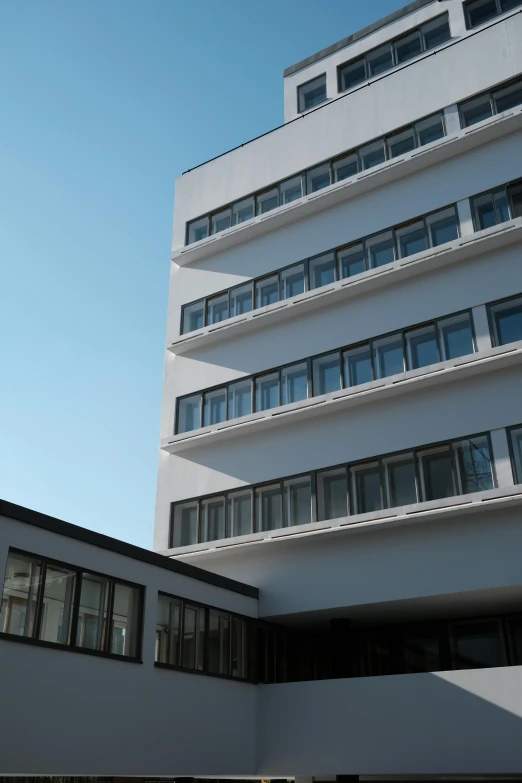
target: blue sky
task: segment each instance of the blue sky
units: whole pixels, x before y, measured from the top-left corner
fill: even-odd
[[[242,0],[59,0],[1,0],[0,17],[0,497],[148,548],[152,544],[174,181],[184,170],[282,123],[283,69],[403,5],[395,0],[267,0],[249,5]]]

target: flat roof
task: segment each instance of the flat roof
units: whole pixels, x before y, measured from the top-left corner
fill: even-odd
[[[393,22],[433,2],[441,2],[444,0],[414,0],[412,2],[377,21],[352,34],[332,45],[323,49],[316,53],[285,69],[284,74],[284,78],[297,72],[363,38]]]
[[[0,515],[70,538],[158,567],[219,587],[254,598],[258,598],[259,594],[258,588],[251,586],[180,561],[174,560],[166,556],[81,527],[16,504],[0,499]]]

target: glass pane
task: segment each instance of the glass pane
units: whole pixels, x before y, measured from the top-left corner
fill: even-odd
[[[224,230],[230,228],[232,219],[232,213],[231,209],[228,209],[216,214],[211,217],[211,233],[215,234]]]
[[[267,531],[282,528],[282,501],[281,488],[279,483],[267,486],[255,490],[256,508],[256,522],[258,531]]]
[[[208,237],[209,227],[209,221],[208,216],[206,216],[190,223],[189,222],[188,237],[188,244],[195,242]]]
[[[324,101],[327,97],[326,88],[326,75],[324,74],[298,88],[299,100],[299,112],[303,112]]]
[[[254,197],[250,197],[233,205],[232,212],[233,217],[232,221],[234,225],[242,223],[250,219],[254,216]]]
[[[331,253],[309,260],[309,270],[310,288],[312,289],[326,285],[335,282],[335,253]]]
[[[439,359],[436,334],[435,326],[431,325],[405,333],[408,353],[408,359],[409,369],[417,369],[428,365],[437,363]]]
[[[280,184],[280,204],[287,204],[302,197],[302,181],[301,174]]]
[[[384,138],[363,147],[359,148],[359,157],[361,170],[365,170],[377,165],[385,161],[385,151]]]
[[[279,396],[279,374],[276,372],[257,378],[255,382],[256,386],[256,411],[267,410],[276,407],[280,405]]]
[[[76,642],[76,646],[96,650],[104,650],[107,630],[107,611],[110,585],[109,580],[99,576],[82,572],[81,579],[80,601]]]
[[[176,432],[179,434],[191,431],[201,427],[201,394],[197,394],[189,397],[180,398],[178,402],[177,421],[177,427]]]
[[[173,665],[179,665],[180,625],[180,617],[181,605],[179,601],[159,594],[157,608],[156,641],[155,661],[165,663]]]
[[[516,483],[522,484],[522,428],[519,428],[512,431],[511,434],[516,479]]]
[[[198,543],[198,504],[196,502],[185,504],[178,504],[174,507],[173,530],[173,540],[172,545],[174,548],[192,545]]]
[[[365,257],[363,244],[361,243],[344,249],[338,252],[341,278],[345,278],[359,274],[365,271]]]
[[[417,495],[414,460],[413,453],[399,457],[385,460],[386,483],[388,502],[389,507],[394,507],[412,504],[418,501]]]
[[[205,626],[205,612],[204,608],[185,605],[184,610],[183,635],[182,642],[182,663],[183,667],[202,671],[204,668],[204,648]]]
[[[397,334],[374,341],[373,346],[376,375],[377,379],[404,372],[405,368],[404,363],[404,355],[402,334]]]
[[[209,541],[220,540],[225,538],[225,502],[223,497],[202,501],[201,506],[201,510],[203,523],[204,539],[202,540]]]
[[[491,461],[487,436],[481,436],[472,439],[460,441],[454,445],[457,461],[460,489],[463,494],[488,490],[493,488],[493,482]]]
[[[521,0],[500,0],[500,7],[502,12],[507,12],[505,11],[511,10],[518,7],[522,4]]]
[[[508,620],[509,637],[512,661],[514,665],[522,665],[522,618],[513,618]]]
[[[245,679],[248,675],[248,627],[247,622],[236,617],[232,617],[232,676]]]
[[[214,297],[207,300],[207,324],[211,324],[218,323],[228,318],[228,292],[217,297]]]
[[[464,127],[466,127],[486,119],[492,116],[492,108],[489,94],[483,95],[461,104],[461,115]]]
[[[426,218],[426,222],[428,230],[430,244],[433,247],[452,241],[458,238],[458,221],[455,209],[453,207],[431,214]]]
[[[360,59],[356,60],[342,68],[340,73],[341,77],[341,87],[343,91],[347,90],[360,83],[366,78],[365,64],[363,56]]]
[[[513,217],[522,217],[522,183],[518,182],[508,186],[508,191],[512,206],[512,213]]]
[[[279,189],[276,187],[257,196],[257,214],[263,214],[279,206]]]
[[[455,669],[466,669],[496,667],[501,667],[505,665],[505,659],[501,636],[500,623],[496,620],[482,620],[451,625],[451,643]]]
[[[347,495],[347,484],[346,469],[343,468],[334,470],[317,473],[318,512],[320,521],[348,516]]]
[[[422,146],[444,137],[444,126],[442,116],[440,113],[419,122],[415,126],[418,141],[418,145]]]
[[[111,631],[110,652],[114,654],[136,658],[139,653],[139,635],[140,591],[139,587],[134,587],[116,582],[114,589],[114,602],[112,616]]]
[[[447,14],[442,17],[434,20],[426,24],[421,28],[424,40],[424,45],[426,49],[432,48],[442,43],[450,38],[450,30]]]
[[[285,516],[286,526],[291,526],[303,524],[307,524],[311,522],[311,488],[309,475],[297,478],[286,480],[284,484]]]
[[[410,129],[388,137],[387,141],[389,154],[389,158],[393,158],[405,154],[415,148],[415,135],[412,127]]]
[[[496,16],[498,13],[495,0],[474,0],[474,2],[470,2],[466,7],[468,22],[468,26],[471,28],[476,26]]]
[[[473,337],[472,332],[471,321],[469,313],[459,315],[443,320],[438,323],[440,342],[443,360],[454,359],[474,352]]]
[[[8,557],[4,584],[0,617],[0,631],[21,636],[33,637],[34,632],[34,625],[37,597],[41,576],[41,561],[13,552],[9,552]]]
[[[492,194],[487,194],[473,199],[473,204],[477,230],[483,230],[491,227],[496,224],[496,219],[494,203]]]
[[[205,302],[203,300],[190,305],[188,305],[183,307],[183,318],[182,333],[184,334],[204,327]]]
[[[230,294],[230,317],[232,317],[250,312],[252,309],[252,283],[247,283],[245,285],[231,289]]]
[[[228,495],[228,536],[231,537],[246,535],[252,532],[252,507],[251,490]]]
[[[65,645],[70,644],[70,628],[74,594],[76,583],[76,573],[69,569],[48,565],[45,574],[42,614],[39,637],[40,639]]]
[[[396,41],[394,45],[396,57],[396,63],[400,63],[408,60],[416,56],[422,52],[422,44],[420,31],[417,31]]]
[[[344,383],[345,387],[350,387],[373,381],[373,372],[372,359],[370,345],[366,344],[343,353],[344,379]]]
[[[334,179],[335,182],[340,181],[353,176],[358,173],[358,159],[356,154],[351,154],[333,163]]]
[[[286,404],[295,402],[306,399],[308,395],[307,388],[308,381],[307,376],[307,362],[291,366],[282,369],[281,373],[282,393],[282,404]]]
[[[208,426],[222,422],[226,420],[226,388],[220,389],[205,393],[204,400],[204,411],[203,426]]]
[[[366,241],[366,248],[369,268],[375,268],[393,262],[395,258],[393,235],[392,231],[388,231],[371,238]]]
[[[492,307],[491,310],[493,316],[497,345],[502,345],[516,341],[522,340],[522,299],[518,298]]]
[[[330,185],[331,184],[330,173],[330,164],[325,164],[307,172],[306,179],[307,177],[307,193],[312,193]]]
[[[381,493],[380,470],[378,463],[374,463],[363,467],[352,469],[355,510],[355,514],[367,513],[382,509]]]
[[[404,673],[419,673],[440,671],[442,668],[440,648],[440,641],[436,636],[411,633],[405,636],[401,641],[401,646],[400,655],[402,659]]]
[[[371,52],[366,55],[369,78],[389,69],[393,66],[392,53],[391,44],[387,44]]]
[[[256,308],[264,307],[279,301],[279,280],[278,275],[273,275],[259,281],[255,284],[256,296]]]
[[[305,288],[304,264],[298,264],[281,272],[281,281],[282,299],[286,299],[295,296],[304,292]]]
[[[453,480],[452,458],[449,447],[443,447],[420,455],[419,456],[424,483],[424,488],[425,500],[431,500],[448,497],[453,497],[456,493]]]
[[[233,419],[250,414],[252,411],[252,380],[248,379],[244,381],[239,381],[233,384],[228,387],[228,418]]]
[[[340,357],[338,352],[315,359],[313,362],[313,396],[317,396],[340,390]]]
[[[520,105],[522,102],[522,81],[519,81],[514,84],[502,90],[497,91],[493,93],[493,96],[497,113],[503,112]]]
[[[224,675],[230,675],[230,634],[231,630],[230,615],[210,609],[209,614],[208,639],[208,663],[207,670],[212,673]]]
[[[500,223],[508,221],[510,218],[509,204],[508,203],[507,194],[505,188],[500,189],[502,190],[497,191],[493,194],[496,212],[496,222]]]
[[[427,247],[426,233],[423,221],[410,224],[399,229],[396,232],[398,251],[401,258],[409,256],[416,253],[424,251]]]

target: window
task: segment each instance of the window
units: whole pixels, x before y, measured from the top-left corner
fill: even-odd
[[[310,288],[312,289],[326,285],[335,282],[336,276],[335,253],[329,253],[311,259],[309,263],[309,270]]]
[[[443,15],[425,24],[421,27],[421,31],[424,43],[424,48],[428,50],[446,41],[451,37],[448,17],[447,15]]]
[[[334,181],[337,182],[351,177],[358,173],[358,160],[357,155],[353,153],[333,162]]]
[[[298,111],[303,112],[325,101],[327,97],[326,86],[326,74],[322,74],[322,75],[298,87]]]
[[[459,106],[462,126],[466,127],[486,119],[496,114],[501,113],[518,106],[522,103],[522,80],[520,79],[507,83],[490,92],[486,92],[466,101],[462,102]]]
[[[519,427],[511,430],[511,442],[515,477],[516,483],[522,484],[522,427]]]
[[[201,426],[201,410],[202,394],[196,394],[191,396],[178,399],[177,424],[176,432],[179,434],[197,429]]]
[[[205,301],[201,300],[192,304],[184,306],[182,310],[183,315],[182,326],[182,333],[184,334],[204,327],[205,323]]]
[[[424,221],[420,220],[409,224],[397,230],[396,235],[399,254],[400,258],[406,257],[422,251],[427,248],[427,241]]]
[[[304,264],[301,263],[286,269],[281,272],[281,298],[284,299],[290,298],[304,292],[305,290],[305,273]]]
[[[469,312],[464,314],[450,317],[442,320],[438,322],[439,340],[442,360],[454,359],[474,352],[474,345],[471,320]]]
[[[250,197],[234,205],[232,209],[232,221],[233,225],[240,224],[250,219],[254,216],[254,197]]]
[[[239,536],[248,534],[252,532],[252,495],[250,490],[240,491],[228,495],[228,536],[231,537]]]
[[[232,671],[232,676],[239,678],[246,679],[248,675],[248,626],[246,621],[232,615],[232,661],[231,665]]]
[[[287,204],[302,197],[302,179],[300,175],[297,176],[280,184],[280,204]]]
[[[248,379],[230,384],[228,388],[228,419],[233,419],[248,415],[252,412],[252,379]]]
[[[208,671],[215,674],[230,675],[230,646],[231,618],[229,614],[210,609],[209,614],[208,637]]]
[[[232,221],[232,213],[231,209],[227,209],[212,216],[211,227],[211,233],[215,234],[231,227]]]
[[[381,139],[377,141],[360,148],[359,153],[360,169],[364,170],[380,164],[384,162],[386,158],[384,139]]]
[[[306,475],[298,478],[288,479],[284,483],[284,492],[285,520],[286,526],[292,526],[311,523],[311,489],[310,476]]]
[[[387,506],[392,508],[412,504],[418,502],[415,466],[415,461],[413,453],[386,458],[383,463],[384,469]]]
[[[280,482],[261,487],[255,490],[256,516],[256,526],[258,531],[266,531],[283,528],[282,501],[281,487]]]
[[[416,123],[414,127],[417,142],[417,146],[423,146],[444,137],[445,133],[443,118],[443,114],[437,114]]]
[[[426,501],[455,496],[456,494],[456,488],[454,482],[452,455],[449,446],[440,446],[420,452],[419,459],[423,484],[423,496]]]
[[[264,214],[279,206],[279,189],[276,187],[257,195],[257,214]]]
[[[430,325],[406,332],[406,340],[409,369],[416,369],[440,362],[436,329],[434,324]]]
[[[484,436],[463,440],[453,444],[457,472],[458,494],[465,494],[493,489],[493,480],[488,438]]]
[[[198,542],[198,526],[199,519],[198,506],[198,502],[189,502],[191,503],[175,504],[174,509],[173,528],[172,545],[174,548],[188,546]]]
[[[387,140],[388,150],[388,157],[393,158],[405,154],[415,148],[416,145],[415,132],[413,127],[403,131],[389,136]]]
[[[475,225],[475,229],[478,231],[486,229],[510,219],[509,205],[506,188],[502,187],[492,192],[478,196],[472,199],[472,206]]]
[[[317,396],[330,393],[339,390],[341,382],[340,377],[341,373],[340,366],[340,356],[338,351],[318,358],[313,361],[313,396]]]
[[[350,89],[365,80],[366,76],[366,67],[364,57],[361,57],[344,66],[343,65],[339,72],[339,79],[340,83],[339,90],[344,91]]]
[[[192,606],[185,603],[183,615],[182,646],[182,652],[181,663],[184,668],[192,669],[204,671],[205,622],[205,608],[198,606]]]
[[[380,467],[378,462],[372,462],[356,466],[351,468],[352,487],[352,496],[355,514],[362,514],[380,510],[383,506],[381,490],[381,474]]]
[[[227,401],[226,388],[221,388],[204,394],[203,426],[208,426],[222,422],[226,420]]]
[[[498,15],[522,5],[521,0],[471,0],[465,4],[466,22],[468,28],[473,28],[488,21]]]
[[[467,669],[497,667],[501,667],[506,664],[505,653],[499,620],[477,620],[468,622],[451,624],[450,635],[454,669]]]
[[[284,405],[306,399],[308,395],[308,376],[307,363],[305,362],[283,368],[281,372],[282,404]]]
[[[307,174],[307,193],[312,193],[330,185],[331,181],[330,164],[325,164],[323,165],[311,170]]]
[[[229,317],[228,306],[228,294],[226,293],[215,297],[209,298],[207,301],[207,324],[212,324],[221,322]]]
[[[493,99],[496,113],[501,113],[515,107],[520,105],[522,102],[522,80],[518,80],[518,81],[502,89],[493,92]]]
[[[522,297],[518,297],[490,306],[489,310],[493,328],[494,343],[498,346],[517,341],[522,340]]]
[[[77,568],[10,550],[8,557],[3,593],[0,628],[2,632],[39,640],[73,649],[86,649],[134,659],[138,658],[140,648],[142,591],[140,587],[95,574],[89,573]]]
[[[350,387],[355,386],[372,381],[374,378],[373,372],[372,355],[370,345],[366,344],[343,352],[343,365],[344,387]]]
[[[387,231],[372,237],[365,242],[366,248],[368,268],[373,269],[392,262],[395,260],[394,240],[392,231]]]
[[[181,601],[173,598],[160,594],[158,596],[156,630],[156,640],[155,661],[175,666],[179,666],[180,660],[180,631]]]
[[[400,373],[405,371],[403,343],[402,335],[399,333],[374,341],[373,346],[375,371],[377,379]]]
[[[188,224],[188,244],[199,241],[208,237],[209,235],[209,217],[203,217]]]
[[[347,482],[346,467],[317,473],[318,517],[319,521],[343,517],[348,515],[347,490]]]
[[[279,301],[279,278],[277,274],[262,279],[255,283],[256,299],[256,309],[273,304]]]
[[[252,299],[252,282],[233,288],[230,292],[230,317],[232,317],[250,312],[253,306]]]
[[[339,260],[340,274],[342,279],[356,275],[365,271],[365,255],[364,246],[361,242],[343,249],[339,251],[338,256]]]
[[[257,378],[255,382],[256,388],[256,411],[261,411],[280,406],[279,372],[272,372]]]
[[[366,55],[366,59],[369,77],[373,77],[393,67],[393,59],[391,46],[388,44],[374,50]]]
[[[225,501],[224,497],[217,497],[202,501],[201,508],[203,531],[203,541],[209,541],[220,540],[225,538]]]
[[[431,214],[426,217],[426,224],[429,244],[432,248],[455,240],[459,237],[458,220],[455,207],[450,207]]]
[[[394,45],[395,51],[395,59],[396,63],[402,63],[416,56],[422,52],[422,40],[420,30],[418,30],[396,41]]]
[[[493,112],[490,95],[488,93],[465,102],[460,105],[461,118],[463,127],[467,127],[486,119],[492,116]]]

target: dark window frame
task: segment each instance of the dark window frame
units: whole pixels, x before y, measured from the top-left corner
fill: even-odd
[[[328,100],[327,89],[327,73],[323,72],[301,84],[296,86],[296,96],[297,114],[304,114],[320,105],[324,103]],[[300,106],[300,97],[301,89],[306,87],[313,82],[324,77],[324,82],[325,96],[322,100],[315,103],[311,106],[307,108],[301,109]]]
[[[502,9],[499,0],[494,0],[497,9],[495,14],[485,21],[472,25],[471,22],[469,12],[469,8],[475,0],[466,0],[468,1],[463,3],[466,26],[466,30],[474,30],[481,26],[489,23],[501,15],[509,13],[512,11],[516,11],[517,6],[504,12]],[[517,4],[522,7],[522,0]]]
[[[470,205],[473,223],[474,232],[476,233],[488,229],[483,229],[479,226],[476,213],[475,201],[481,197],[491,195],[492,197],[498,192],[504,190],[509,211],[509,220],[514,220],[514,209],[510,188],[517,185],[522,185],[522,178],[517,178],[480,192],[470,197]],[[493,204],[495,211],[495,217],[497,214],[497,208],[493,197]],[[495,225],[501,225],[501,222],[496,222]]]
[[[497,331],[492,310],[496,306],[506,304],[512,301],[514,302],[518,300],[522,303],[522,293],[518,293],[498,300],[494,300],[486,304],[488,323],[491,339],[492,339],[493,347],[501,347],[504,345],[508,345],[511,343],[499,343],[498,338]]]
[[[457,103],[460,126],[461,130],[472,127],[478,123],[472,123],[466,126],[464,119],[463,108],[467,104],[482,97],[488,97],[491,108],[491,118],[501,113],[497,109],[495,94],[512,86],[520,82],[522,86],[522,77],[518,75],[495,85],[487,89],[474,94]]]

